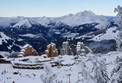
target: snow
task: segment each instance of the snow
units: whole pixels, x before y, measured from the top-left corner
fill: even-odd
[[[23,41],[23,39],[19,38],[20,39],[16,39],[19,41]]]
[[[55,18],[49,17],[38,17],[32,18],[24,17],[20,17],[6,18],[2,17],[4,18],[0,18],[0,25],[3,26],[11,26],[11,23],[15,23],[16,24],[12,26],[15,27],[19,27],[19,28],[24,25],[25,26],[28,28],[33,26],[30,24],[40,24],[44,26],[49,26],[48,24],[52,23],[56,23],[57,25],[61,23],[63,23],[70,26],[75,26],[88,23],[94,23],[92,22],[100,23],[95,27],[101,29],[102,27],[102,29],[106,27],[108,23],[108,19],[104,16],[96,15],[91,11],[82,11],[84,12],[80,12],[75,14],[71,14],[59,17],[53,17]]]
[[[95,22],[100,23],[99,27],[103,27],[106,26],[107,22],[108,23],[106,18],[105,18],[102,16],[95,15],[93,12],[89,11],[83,11],[85,12],[81,12],[73,15],[68,15],[64,17],[61,17],[63,18],[59,21],[70,26],[81,25],[82,24],[91,23]]]
[[[21,35],[20,36],[33,38],[33,37],[37,36],[33,34],[28,34],[30,33]]]
[[[0,46],[4,40],[5,43],[7,43],[6,39],[7,40],[12,39],[6,35],[2,32],[0,32],[0,37],[1,35],[0,40]]]
[[[96,41],[107,40],[114,39],[115,41],[119,32],[117,29],[117,27],[113,27],[108,29],[107,28],[106,33],[104,33],[94,36],[92,40]],[[115,32],[114,33],[114,31],[115,31]]]
[[[19,28],[23,25],[29,28],[29,27],[33,27],[32,26],[28,20],[27,19],[23,19],[25,20],[22,20],[15,24],[13,27],[19,27]]]
[[[64,61],[60,64],[67,65],[72,65],[76,62],[73,60],[66,60]]]
[[[0,51],[0,56],[1,54],[4,58],[5,57],[11,53],[4,51]]]
[[[38,61],[42,62],[43,61],[50,61],[52,59],[50,58],[38,58]]]
[[[94,72],[93,71],[94,67],[93,63],[95,59],[95,56],[98,60],[99,61],[105,61],[107,68],[107,72],[109,77],[111,77],[112,71],[115,67],[115,61],[117,56],[120,57],[121,57],[122,52],[110,52],[106,54],[88,54],[85,56],[79,56],[79,58],[78,59],[74,59],[74,56],[65,55],[63,56],[58,56],[64,60],[65,60],[65,63],[70,63],[71,65],[72,61],[74,64],[70,66],[53,67],[50,69],[54,72],[52,73],[55,73],[57,77],[54,79],[54,83],[57,81],[58,82],[66,83],[69,82],[69,78],[71,83],[77,83],[77,82],[81,83],[85,82],[83,83],[94,83],[94,80],[89,77],[89,75],[94,76]],[[41,75],[46,75],[45,69],[14,69],[11,64],[0,64],[0,75],[1,73],[0,78],[0,83],[13,83],[11,82],[15,81],[15,83],[23,83],[21,82],[26,83],[26,82],[33,83],[43,83],[42,80]],[[31,58],[29,59],[34,60],[34,57],[35,56],[29,57],[27,58]],[[13,74],[14,72],[18,72],[18,74]],[[36,56],[35,58],[39,58],[39,56]],[[109,83],[110,83],[111,80],[109,80]]]
[[[46,17],[41,17],[34,20],[34,21],[45,26],[47,26],[50,22],[50,18]]]
[[[73,38],[77,36],[78,35],[80,34],[78,33],[71,33],[69,32],[62,35],[64,38]]]
[[[29,44],[27,44],[22,47],[22,48],[33,47]]]
[[[58,31],[56,32],[54,33],[56,34],[60,34],[62,33]]]

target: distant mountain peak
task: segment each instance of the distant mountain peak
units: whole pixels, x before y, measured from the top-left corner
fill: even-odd
[[[28,28],[32,26],[29,21],[30,20],[25,19],[20,21],[14,25],[12,26],[15,27],[19,27],[20,28],[22,26],[28,27]]]
[[[77,13],[76,15],[86,16],[89,15],[93,15],[94,16],[95,15],[92,11],[88,10],[90,11],[85,11]]]

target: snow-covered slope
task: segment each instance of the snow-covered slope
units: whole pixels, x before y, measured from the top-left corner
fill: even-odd
[[[3,42],[7,43],[7,40],[11,39],[11,38],[7,36],[2,32],[0,32],[0,46],[2,43]]]
[[[37,35],[31,34],[22,34],[24,35],[20,35],[20,36],[33,38],[33,37]]]
[[[97,41],[105,40],[109,40],[114,39],[115,41],[119,32],[119,30],[117,30],[117,27],[111,27],[113,28],[108,28],[105,33],[99,34],[95,36],[94,36],[92,40]]]

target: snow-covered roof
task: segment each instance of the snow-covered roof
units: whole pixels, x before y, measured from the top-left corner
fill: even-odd
[[[48,53],[50,51],[46,50],[44,51]]]
[[[22,48],[33,47],[29,44],[27,44],[22,47]]]
[[[18,57],[23,57],[23,54],[19,54]]]
[[[25,51],[25,49],[21,49],[21,52],[20,53],[26,52]]]
[[[83,44],[83,42],[77,42],[77,45]]]
[[[54,43],[52,43],[48,45],[46,46],[48,47],[57,45]]]
[[[69,42],[67,41],[65,42],[62,43],[64,44],[69,44]]]

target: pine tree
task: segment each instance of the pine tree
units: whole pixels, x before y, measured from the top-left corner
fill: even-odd
[[[98,61],[98,60],[95,56],[94,59],[95,59],[93,63],[94,65],[94,75],[95,83],[108,83],[109,79],[110,80],[107,73],[106,65],[104,61]]]
[[[51,65],[49,63],[45,63],[44,65],[44,69],[46,73],[47,74],[43,74],[42,73],[41,78],[43,82],[44,83],[54,83],[53,80],[57,77],[56,74],[53,73]]]
[[[83,78],[82,81],[82,83],[94,83],[93,77],[89,74],[91,73],[87,71],[85,67],[85,63],[81,60],[81,63],[80,61],[79,65],[81,69],[81,73]]]
[[[122,83],[122,57],[120,58],[121,57],[117,57],[115,63],[115,67],[112,72],[111,76],[112,80],[111,78],[111,83]]]

